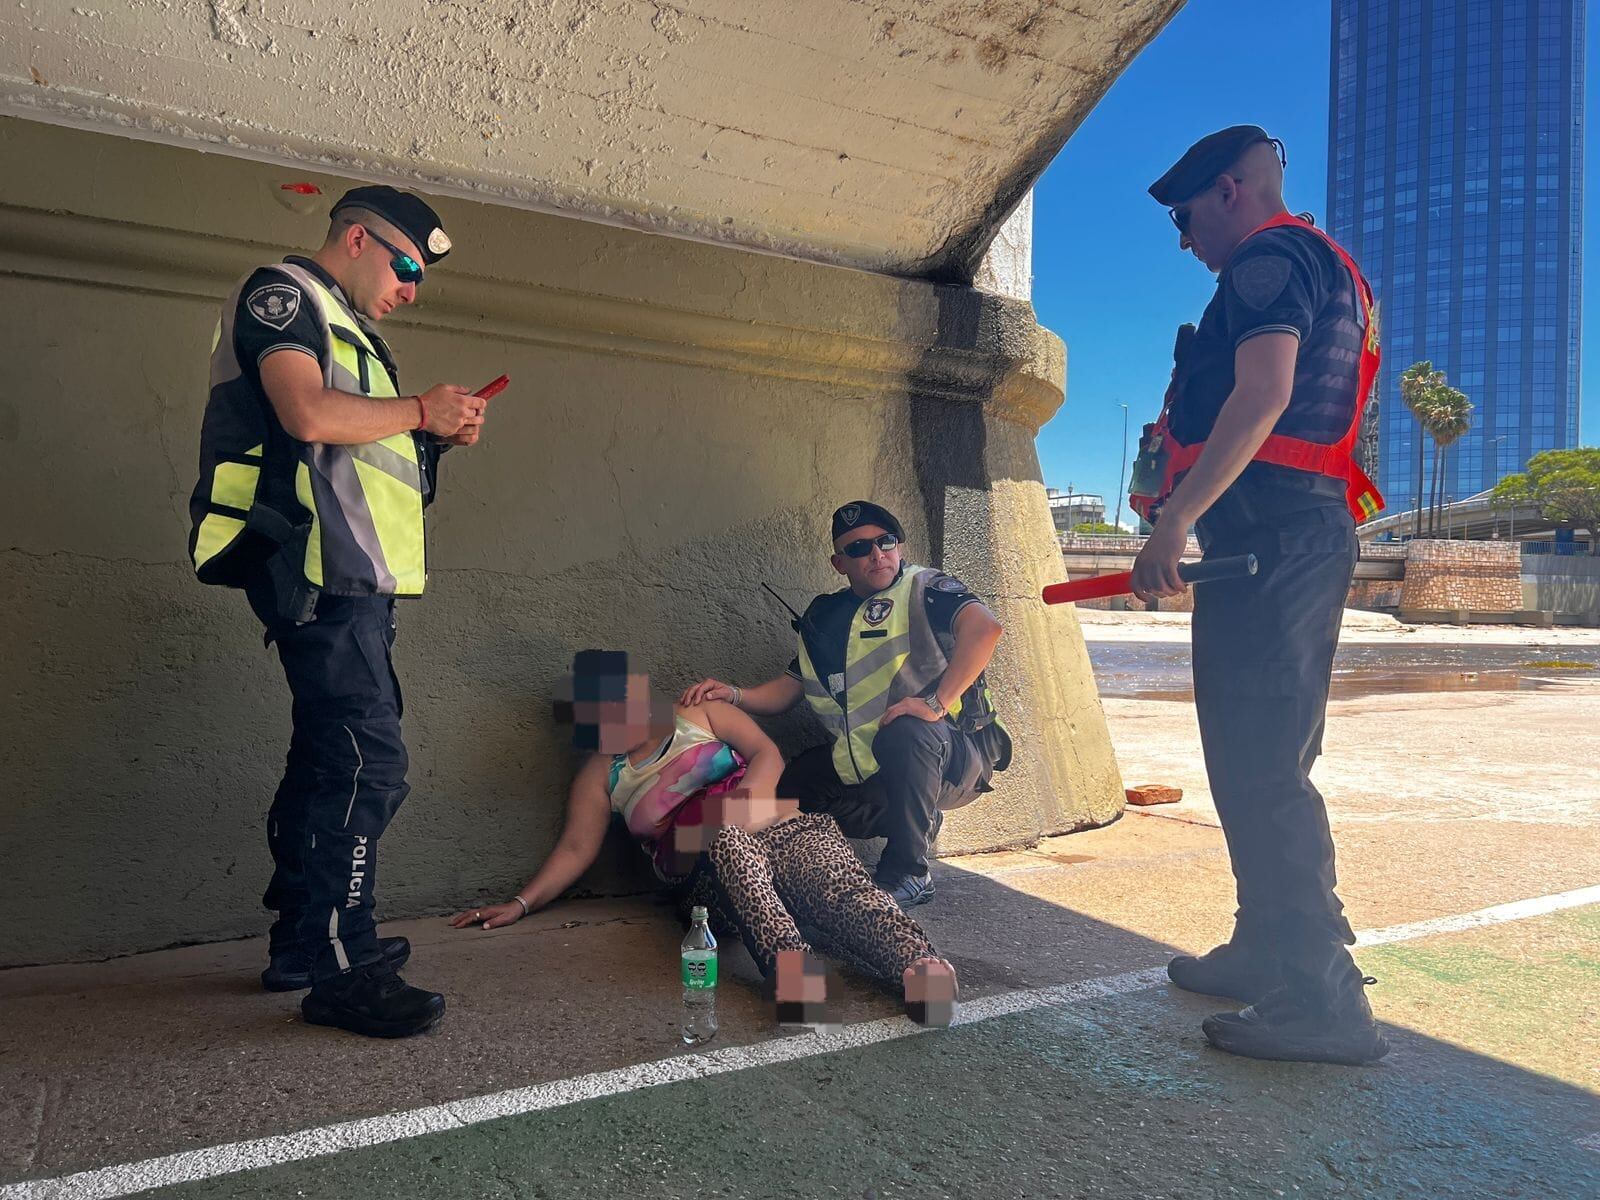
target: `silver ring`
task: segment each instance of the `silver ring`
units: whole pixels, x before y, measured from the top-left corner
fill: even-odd
[[[482,915],[481,910],[474,913],[474,920],[481,919]]]

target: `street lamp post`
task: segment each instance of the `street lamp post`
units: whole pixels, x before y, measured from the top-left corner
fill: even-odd
[[[1120,532],[1120,516],[1123,497],[1125,490],[1125,481],[1128,462],[1127,458],[1128,438],[1128,404],[1118,402],[1124,414],[1122,449],[1117,503],[1114,528]]]
[[[1493,497],[1492,488],[1498,484],[1500,478],[1498,466],[1499,455],[1498,445],[1507,439],[1507,435],[1500,435],[1490,440],[1492,463],[1492,473],[1494,482],[1491,486],[1492,540],[1498,540],[1498,506]]]

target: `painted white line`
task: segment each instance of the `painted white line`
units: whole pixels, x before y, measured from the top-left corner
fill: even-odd
[[[112,1200],[147,1190],[311,1159],[664,1085],[799,1060],[885,1042],[927,1032],[901,1015],[863,1023],[825,1034],[805,1034],[671,1058],[415,1109],[301,1131],[185,1152],[58,1177],[0,1185],[0,1200]],[[1030,1011],[1123,996],[1153,988],[1167,981],[1164,966],[1069,983],[990,996],[962,1003],[953,1024],[963,1026]],[[1600,886],[1488,908],[1471,913],[1366,931],[1358,935],[1357,945],[1372,946],[1503,923],[1600,902]],[[1600,1134],[1577,1142],[1600,1153]]]
[[[1600,885],[1552,895],[1495,906],[1470,913],[1394,926],[1358,934],[1357,946],[1373,946],[1440,934],[1452,933],[1474,928],[1549,914],[1557,911],[1600,903]]]

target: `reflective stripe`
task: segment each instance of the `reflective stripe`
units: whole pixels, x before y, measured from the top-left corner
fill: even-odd
[[[328,934],[340,971],[346,971],[350,969],[350,964],[345,949],[339,936],[339,910],[336,906],[330,912]]]
[[[388,444],[388,441],[353,445],[342,447],[351,457],[375,468],[414,491],[421,493],[422,485],[413,442],[407,437],[411,452],[409,456],[403,451]]]

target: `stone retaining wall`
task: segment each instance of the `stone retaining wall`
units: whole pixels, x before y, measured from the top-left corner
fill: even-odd
[[[1520,575],[1520,547],[1515,541],[1489,542],[1418,540],[1407,543],[1406,572],[1399,605],[1406,610],[1467,609],[1486,612],[1520,611],[1525,605]]]

